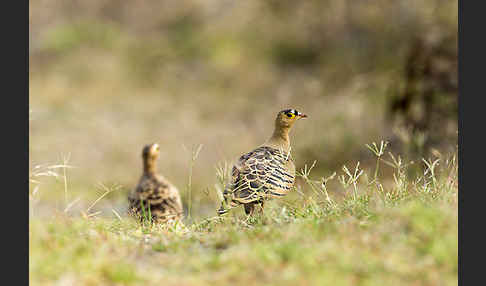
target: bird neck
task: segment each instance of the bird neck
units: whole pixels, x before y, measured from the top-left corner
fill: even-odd
[[[278,124],[278,122],[275,126],[275,128],[273,133],[269,140],[268,140],[266,145],[281,150],[285,152],[289,152],[290,150],[290,141],[289,136],[290,126],[284,126]]]
[[[157,169],[155,162],[152,160],[144,160],[143,168],[144,172],[144,174],[149,175],[154,175],[156,173]]]

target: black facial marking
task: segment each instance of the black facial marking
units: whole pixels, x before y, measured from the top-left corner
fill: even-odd
[[[293,109],[285,109],[287,110],[283,110],[282,113],[284,113],[287,117],[291,118],[293,114],[294,115],[296,116],[300,114],[297,110]]]

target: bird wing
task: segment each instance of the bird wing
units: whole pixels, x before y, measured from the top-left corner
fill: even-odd
[[[181,201],[177,189],[169,183],[164,181],[158,177],[142,177],[138,185],[129,198],[130,208],[138,213],[142,213],[142,201],[145,208],[150,207],[152,216],[157,217],[163,217],[169,215],[180,215],[183,213]]]
[[[278,150],[267,146],[262,146],[240,157],[238,161],[233,168],[232,173],[232,181],[230,185],[229,191],[232,201],[245,204],[271,197],[281,197],[288,193],[291,189],[295,179],[295,171],[291,158]]]

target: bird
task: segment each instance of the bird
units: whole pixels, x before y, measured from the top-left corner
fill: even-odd
[[[170,221],[175,221],[183,219],[183,207],[178,189],[165,178],[161,175],[157,173],[157,164],[156,162],[159,157],[160,151],[160,146],[156,143],[145,145],[142,152],[143,166],[143,173],[136,187],[128,194],[129,212],[133,215],[137,217],[142,221],[149,218],[154,223],[164,223]]]
[[[229,184],[223,192],[223,198],[221,206],[217,212],[219,215],[223,215],[233,208],[243,204],[245,213],[250,216],[254,215],[255,206],[259,206],[259,212],[263,214],[264,203],[267,199],[282,197],[292,190],[295,180],[295,166],[292,158],[290,155],[291,149],[289,133],[294,123],[298,120],[308,116],[294,109],[286,109],[279,112],[276,117],[274,130],[272,135],[265,143],[253,150],[245,154],[241,155],[232,168]]]

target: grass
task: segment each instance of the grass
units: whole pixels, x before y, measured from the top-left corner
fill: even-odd
[[[296,185],[295,196],[281,200],[270,201],[263,216],[249,218],[234,210],[224,217],[195,218],[185,224],[159,225],[139,224],[132,218],[118,215],[113,218],[102,212],[89,216],[77,216],[64,212],[48,218],[31,217],[29,228],[29,261],[30,283],[37,285],[151,285],[163,283],[167,285],[329,285],[457,285],[457,194],[457,158],[455,154],[448,156],[438,153],[436,158],[424,159],[420,164],[421,172],[412,177],[406,174],[411,163],[386,151],[386,143],[368,145],[378,159],[375,169],[363,170],[358,162],[354,168],[343,167],[342,171],[320,178],[313,178],[315,163],[299,171],[300,184]],[[217,169],[218,177],[223,178],[228,165],[222,164]],[[386,169],[391,169],[393,181],[380,174]],[[222,179],[215,190],[221,190]]]
[[[454,153],[457,136],[457,120],[454,113],[440,124],[441,154],[423,146],[429,134],[416,134],[405,128],[393,130],[396,124],[386,117],[393,86],[404,86],[405,59],[415,36],[452,35],[452,47],[457,39],[457,0],[402,1],[241,1],[234,3],[184,0],[175,5],[163,1],[154,2],[84,1],[70,2],[29,0],[29,101],[31,110],[29,130],[30,182],[30,281],[36,285],[208,285],[286,284],[291,285],[444,285],[457,284],[457,160],[444,154]],[[294,192],[282,199],[267,203],[264,217],[247,218],[240,207],[221,219],[215,216],[233,159],[265,141],[271,133],[276,112],[285,108],[295,108],[309,115],[309,119],[294,126],[291,137],[298,175]],[[155,141],[161,145],[160,172],[179,188],[186,213],[184,224],[155,227],[146,213],[142,226],[127,216],[127,194],[141,174],[141,147]],[[391,143],[368,144],[377,138],[387,138]]]

